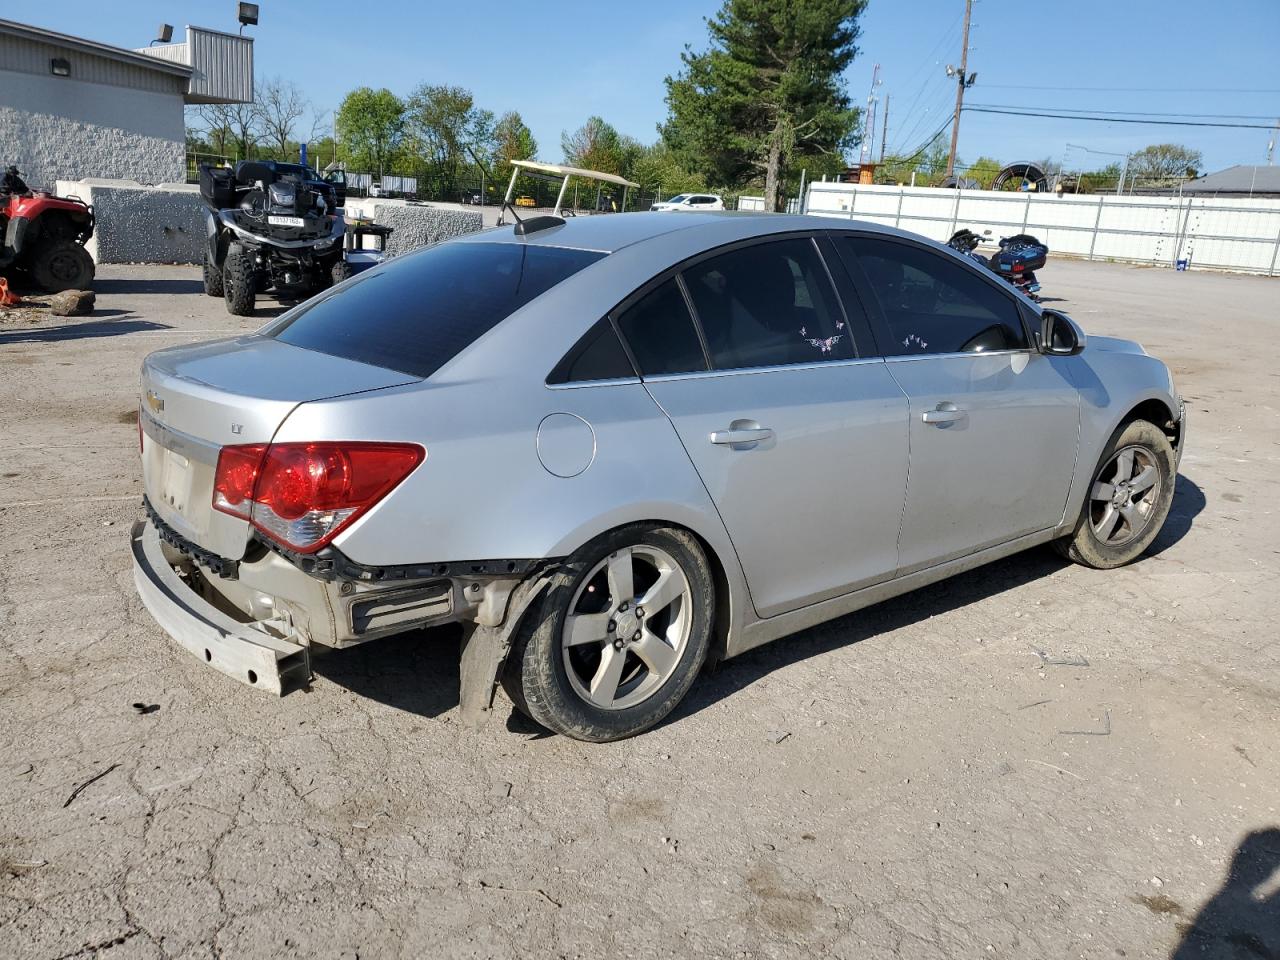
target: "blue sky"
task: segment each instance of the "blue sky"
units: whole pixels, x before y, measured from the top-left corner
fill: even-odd
[[[651,142],[665,113],[663,77],[678,70],[682,45],[705,46],[703,18],[718,9],[718,0],[648,0],[639,4],[594,0],[490,0],[482,4],[379,0],[368,5],[345,0],[262,0],[261,24],[254,29],[258,77],[279,75],[297,82],[320,111],[332,110],[347,90],[358,85],[385,86],[402,95],[421,82],[457,84],[472,89],[478,103],[498,113],[516,108],[534,130],[542,160],[560,159],[559,135],[596,113],[642,141]],[[966,103],[1116,111],[1233,114],[1280,119],[1280,0],[1076,0],[1062,4],[977,2],[968,67],[979,74]],[[861,53],[847,73],[854,102],[866,101],[874,63],[881,63],[881,93],[890,97],[889,147],[912,149],[946,120],[956,89],[943,73],[947,62],[958,62],[963,0],[871,0],[862,21]],[[1111,157],[1088,154],[1067,144],[1123,153],[1154,142],[1180,142],[1204,151],[1206,169],[1264,161],[1269,131],[1118,124],[967,113],[961,123],[960,156],[968,162],[987,154],[1003,161],[1066,156],[1068,167],[1104,165]],[[125,0],[54,0],[40,4],[24,0],[7,8],[4,16],[122,46],[144,46],[161,21],[235,30],[233,0]],[[333,38],[332,49],[307,40],[322,36]]]

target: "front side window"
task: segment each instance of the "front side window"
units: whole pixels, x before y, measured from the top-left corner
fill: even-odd
[[[519,243],[457,242],[437,245],[397,258],[371,270],[332,295],[316,301],[265,330],[266,334],[294,346],[426,378],[519,308],[606,254],[597,252]]]
[[[805,237],[751,245],[702,261],[685,270],[683,276],[703,330],[714,370],[800,364],[822,361],[850,359],[856,355],[851,334],[838,305],[825,269],[813,242]]]
[[[618,326],[644,376],[685,373],[706,370],[706,359],[684,297],[674,279],[668,279],[657,286],[632,305],[617,315]]]
[[[884,355],[944,354],[1027,348],[1027,340],[1014,299],[948,256],[914,245],[867,237],[841,237],[834,241],[845,259],[861,268],[879,305],[887,325],[889,342],[881,345]]]

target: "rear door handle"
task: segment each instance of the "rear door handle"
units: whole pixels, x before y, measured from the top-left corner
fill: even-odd
[[[967,412],[959,408],[952,402],[941,402],[932,410],[925,411],[922,415],[923,422],[927,424],[942,425],[961,421],[968,418]]]
[[[736,423],[728,429],[711,432],[710,442],[714,444],[736,446],[742,444],[751,444],[770,439],[774,436],[773,430],[768,428],[756,426],[750,427],[738,427]]]

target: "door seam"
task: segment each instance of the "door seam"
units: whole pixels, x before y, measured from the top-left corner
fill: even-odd
[[[708,500],[720,521],[733,552],[751,605],[751,612],[757,620],[762,619],[756,606],[750,583],[745,573],[745,569],[731,531],[707,485],[696,463],[692,457],[670,414],[665,409],[657,397],[653,395],[646,383],[641,379],[641,384],[647,394],[666,420],[689,463],[703,488]]]

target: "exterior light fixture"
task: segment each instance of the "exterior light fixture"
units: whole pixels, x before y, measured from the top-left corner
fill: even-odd
[[[173,26],[163,22],[158,29],[156,38],[151,41],[151,45],[158,43],[170,43],[173,33]]]
[[[259,5],[255,3],[238,2],[238,20],[242,26],[257,25],[259,21]]]
[[[69,60],[62,58],[52,58],[50,62],[52,75],[68,78],[71,74],[71,66]]]

